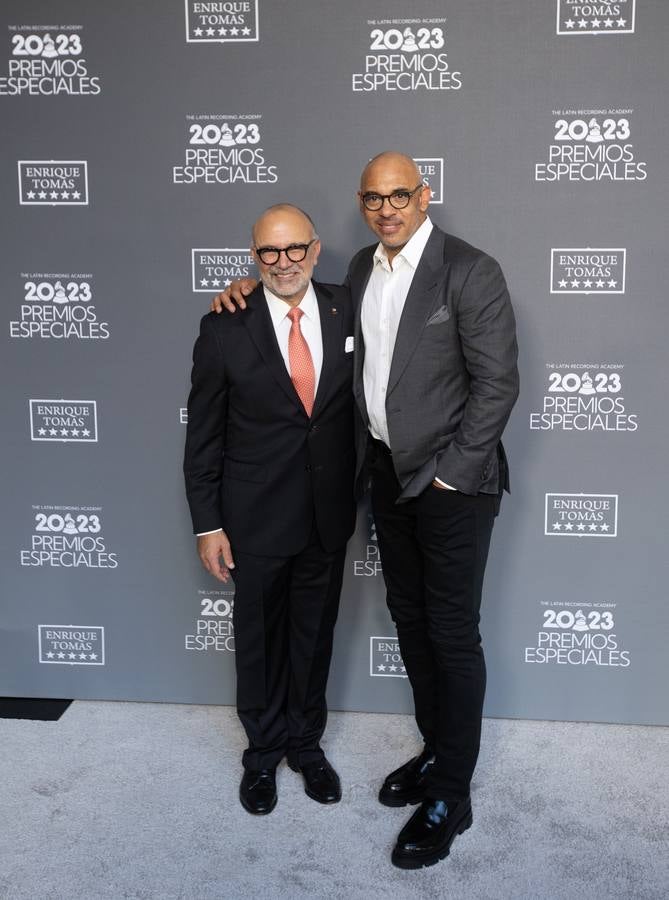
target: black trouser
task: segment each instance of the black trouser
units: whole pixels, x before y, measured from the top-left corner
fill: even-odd
[[[327,711],[325,695],[344,567],[345,547],[332,553],[324,551],[314,527],[308,545],[293,557],[261,557],[235,551],[235,588],[234,617],[237,681],[237,711],[250,743],[243,755],[243,766],[248,769],[273,768],[286,755],[293,764],[303,765],[324,757],[319,742],[326,725]]]
[[[417,723],[425,742],[437,756],[429,774],[428,795],[436,799],[455,800],[467,797],[478,754],[486,679],[485,663],[478,626],[483,577],[498,497],[484,494],[473,496],[430,486],[420,496],[400,504],[395,502],[401,491],[389,451],[374,449],[372,465],[372,505],[390,613],[397,627],[400,648],[414,696]]]

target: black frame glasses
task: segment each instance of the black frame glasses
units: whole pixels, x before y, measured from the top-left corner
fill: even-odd
[[[412,197],[417,191],[426,185],[422,182],[411,191],[398,189],[387,195],[383,195],[373,192],[368,192],[361,195],[361,200],[365,208],[370,211],[377,211],[381,210],[386,199],[394,209],[403,209],[407,207]]]
[[[274,265],[279,261],[281,253],[284,253],[289,261],[294,262],[300,262],[304,260],[310,247],[318,238],[313,238],[310,242],[305,244],[299,243],[291,244],[284,248],[280,248],[268,246],[259,248],[256,246],[255,251],[263,264],[267,265]]]

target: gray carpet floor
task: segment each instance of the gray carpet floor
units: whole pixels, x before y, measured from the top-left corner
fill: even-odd
[[[389,858],[395,835],[413,808],[392,810],[379,806],[375,796],[383,775],[412,755],[417,746],[414,722],[409,716],[332,713],[323,746],[342,777],[344,799],[336,806],[324,807],[306,797],[300,777],[282,765],[278,773],[279,802],[271,816],[253,818],[242,809],[237,798],[243,735],[231,708],[157,704],[75,702],[58,723],[0,720],[0,897],[4,900],[117,900],[198,900],[206,898],[346,898],[350,900],[408,900],[437,897],[485,900],[544,898],[659,900],[669,896],[669,728],[494,720],[484,721],[483,747],[473,789],[474,826],[455,841],[449,858],[431,868],[409,873],[393,868]]]

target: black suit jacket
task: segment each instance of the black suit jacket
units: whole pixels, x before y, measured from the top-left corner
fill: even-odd
[[[403,490],[400,500],[418,496],[437,477],[465,494],[496,493],[509,486],[506,459],[500,438],[518,394],[517,350],[514,316],[502,271],[494,258],[434,226],[419,262],[401,316],[393,354],[386,397],[386,411],[394,468]],[[375,244],[358,252],[350,263],[347,281],[356,310],[354,390],[364,426],[358,438],[359,464],[362,460],[368,422],[363,383],[364,347],[359,310],[372,269]]]
[[[194,351],[184,468],[187,494],[195,533],[224,528],[234,549],[257,555],[289,556],[303,550],[315,522],[323,546],[328,552],[342,547],[353,532],[355,520],[353,485],[355,462],[353,430],[353,352],[346,352],[346,338],[353,335],[353,316],[349,293],[343,287],[314,283],[320,315],[323,346],[323,363],[311,418],[306,413],[293,386],[278,344],[261,284],[247,299],[247,311],[204,317]]]

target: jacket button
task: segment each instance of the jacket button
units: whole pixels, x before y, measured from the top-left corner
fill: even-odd
[[[319,426],[317,425],[312,425],[310,428],[310,432],[316,432],[319,430]]]
[[[308,463],[305,467],[305,471],[310,472],[312,471],[312,466],[309,464]]]

